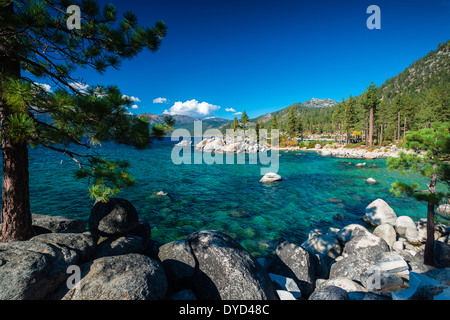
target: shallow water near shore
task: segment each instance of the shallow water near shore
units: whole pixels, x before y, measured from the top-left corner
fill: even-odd
[[[395,172],[388,172],[385,159],[369,160],[343,159],[321,156],[314,152],[281,152],[279,173],[284,181],[272,183],[261,183],[260,165],[225,164],[221,165],[174,165],[171,159],[173,144],[168,138],[162,142],[157,142],[149,149],[140,152],[130,147],[107,144],[101,148],[101,153],[113,158],[130,160],[130,173],[138,179],[136,185],[123,191],[119,196],[131,201],[137,209],[141,219],[148,221],[152,227],[152,238],[164,243],[183,238],[197,231],[211,229],[222,231],[232,236],[252,254],[263,254],[271,251],[279,240],[284,239],[300,244],[306,239],[310,230],[316,228],[326,230],[330,227],[339,228],[352,223],[360,223],[366,206],[378,198],[384,199],[395,211],[398,216],[407,215],[417,220],[426,216],[426,205],[409,198],[396,198],[388,192],[392,183],[398,180],[409,183],[417,181],[424,190],[427,180],[418,175],[403,176]],[[78,167],[69,158],[44,148],[30,149],[30,179],[31,207],[33,213],[65,216],[73,218],[88,219],[93,202],[87,195],[87,181],[74,179],[73,171]],[[378,180],[376,184],[365,184],[368,177]],[[366,162],[368,166],[360,168],[353,164]],[[155,196],[162,189],[168,196]],[[343,220],[334,219],[335,214],[343,216]],[[368,167],[376,164],[376,168]]]

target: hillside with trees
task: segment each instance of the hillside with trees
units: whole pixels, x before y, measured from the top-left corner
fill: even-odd
[[[397,76],[390,79],[378,87],[374,83],[368,84],[366,92],[356,97],[349,96],[338,103],[328,99],[315,99],[302,103],[296,103],[282,110],[264,115],[248,121],[250,127],[258,124],[267,129],[273,128],[273,118],[275,118],[277,126],[285,137],[310,139],[321,137],[347,143],[361,143],[370,147],[394,142],[398,143],[404,141],[407,132],[431,127],[432,123],[450,121],[450,40],[445,43],[439,44],[438,48],[412,64]],[[231,125],[224,125],[221,129],[227,128]]]

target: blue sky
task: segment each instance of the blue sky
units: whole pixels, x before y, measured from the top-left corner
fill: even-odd
[[[165,110],[204,117],[216,116],[232,119],[235,113],[245,110],[251,118],[284,108],[295,102],[303,102],[313,98],[329,98],[339,101],[344,97],[360,95],[373,80],[377,86],[402,71],[417,59],[436,49],[439,43],[446,42],[450,34],[450,0],[422,1],[387,1],[381,0],[335,1],[236,0],[109,0],[122,12],[130,10],[136,13],[141,25],[151,25],[161,19],[168,25],[168,34],[158,52],[145,51],[132,60],[123,62],[120,71],[108,70],[103,76],[88,70],[82,70],[78,73],[86,84],[117,84],[124,94],[138,98],[135,109],[130,110],[136,114],[148,112],[162,114]],[[378,5],[381,10],[381,30],[369,30],[365,24],[370,15],[365,12],[370,5]]]

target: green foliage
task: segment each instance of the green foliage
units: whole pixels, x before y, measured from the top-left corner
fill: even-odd
[[[233,121],[231,125],[231,129],[236,130],[240,129],[240,125],[238,120],[236,116],[235,116]]]
[[[90,185],[88,192],[91,198],[103,201],[107,201],[109,197],[117,195],[123,187],[128,187],[134,185],[136,181],[128,172],[127,170],[129,163],[125,161],[113,161],[102,158],[93,157],[91,160],[91,167],[88,169],[80,168],[75,173],[75,178],[82,179],[89,178]]]
[[[242,126],[242,127],[244,130],[247,129],[247,124],[249,120],[249,118],[245,110],[244,110],[241,116],[241,118],[240,122]]]
[[[279,146],[282,147],[296,147],[300,146],[299,141],[295,139],[291,139],[283,136],[281,138],[280,136]]]
[[[296,113],[296,109],[294,105],[292,105],[289,109],[289,111],[287,123],[287,127],[286,132],[289,137],[295,137],[302,133],[303,129],[301,120],[298,118]]]
[[[371,109],[372,108],[376,111],[377,108],[380,102],[380,100],[378,96],[378,92],[377,87],[373,84],[375,83],[371,82],[370,86],[367,88],[365,93],[363,94],[361,102],[361,106],[367,111]]]
[[[32,137],[35,133],[35,128],[34,123],[27,115],[23,114],[13,114],[8,117],[7,131],[10,136],[15,143],[20,143],[26,141]]]
[[[408,149],[414,151],[413,153],[400,152],[399,158],[389,158],[387,163],[389,170],[397,170],[402,174],[417,173],[432,179],[432,183],[440,182],[446,184],[448,190],[450,179],[449,171],[450,161],[450,142],[449,123],[440,124],[436,122],[431,129],[424,129],[407,134],[404,146]],[[399,182],[392,185],[392,192],[397,195],[404,193],[419,200],[437,205],[448,193],[440,192],[430,188],[430,192],[417,191],[418,185],[416,184],[409,186]]]
[[[144,49],[157,51],[167,33],[167,26],[160,20],[154,26],[146,27],[140,25],[134,12],[126,12],[121,19],[112,3],[101,7],[97,0],[13,0],[0,0],[0,44],[1,56],[0,67],[3,71],[0,80],[0,98],[7,107],[3,108],[5,133],[16,143],[28,143],[33,146],[39,145],[70,156],[79,167],[75,177],[88,179],[91,186],[88,191],[94,198],[105,199],[118,193],[121,188],[132,185],[135,181],[127,171],[128,163],[100,159],[93,153],[92,146],[108,141],[132,146],[138,149],[146,148],[153,138],[160,138],[169,130],[174,128],[175,120],[167,116],[163,124],[154,125],[150,130],[148,119],[129,115],[127,108],[131,103],[116,86],[95,86],[84,92],[70,84],[81,82],[73,76],[78,68],[90,68],[102,73],[111,67],[118,68],[123,59],[133,58]],[[71,5],[78,5],[81,10],[81,29],[69,29],[66,22],[72,14],[65,11]],[[24,71],[46,83],[55,83],[58,88],[53,92],[47,92],[44,87],[21,75]],[[72,145],[82,146],[85,151],[77,153],[72,151]]]
[[[276,115],[273,115],[271,122],[271,129],[274,130],[280,129],[277,119]]]

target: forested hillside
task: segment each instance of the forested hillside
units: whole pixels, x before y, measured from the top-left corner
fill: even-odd
[[[266,128],[277,128],[285,132],[295,132],[296,137],[319,135],[330,137],[343,141],[357,142],[373,140],[369,145],[402,140],[408,131],[429,127],[434,122],[441,122],[450,121],[450,40],[445,43],[440,44],[436,50],[431,52],[424,57],[414,62],[400,74],[390,79],[377,88],[374,84],[367,84],[368,90],[363,94],[356,97],[349,96],[338,103],[332,103],[326,99],[322,100],[314,99],[304,103],[296,103],[282,110],[264,115],[249,121],[250,125],[257,123]]]

